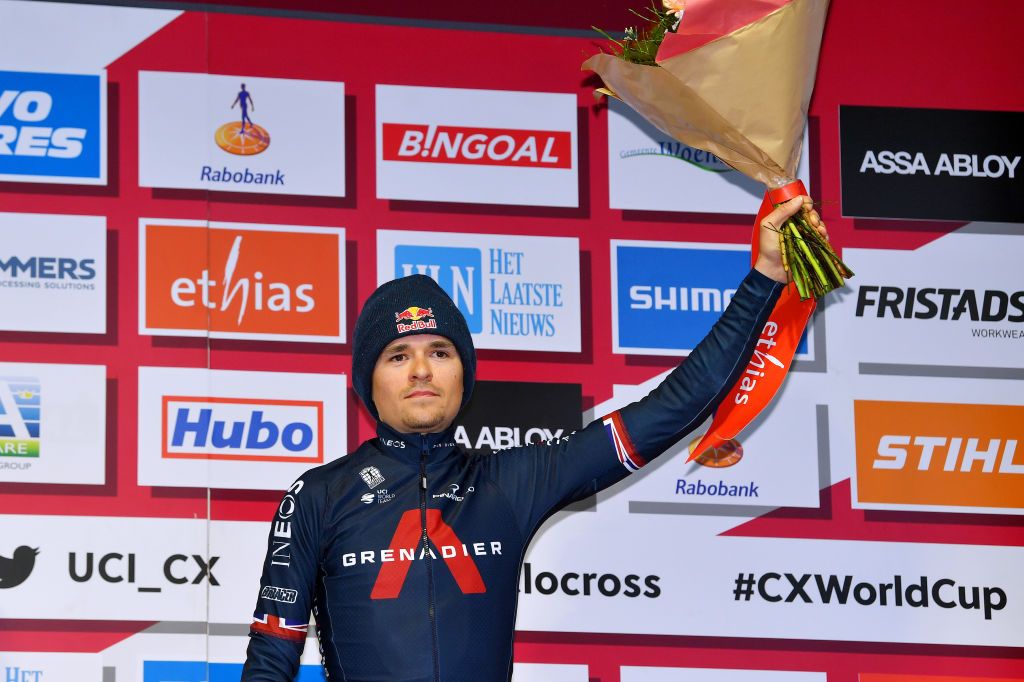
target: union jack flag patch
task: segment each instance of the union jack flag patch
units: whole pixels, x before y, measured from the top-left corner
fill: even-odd
[[[607,433],[613,444],[620,463],[631,472],[636,471],[648,462],[637,452],[622,421],[620,413],[616,411],[604,417],[602,421],[606,428]]]
[[[307,635],[308,623],[297,620],[289,619],[269,614],[259,614],[254,616],[250,629],[255,632],[260,632],[280,638],[303,643]]]

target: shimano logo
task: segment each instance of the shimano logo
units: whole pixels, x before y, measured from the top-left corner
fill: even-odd
[[[60,280],[68,279],[73,280],[93,280],[96,276],[95,259],[78,259],[62,257],[35,257],[21,258],[14,255],[6,259],[0,258],[0,274],[15,278],[23,277],[33,279]]]
[[[686,312],[721,312],[728,305],[736,291],[735,289],[724,289],[651,285],[634,285],[629,288],[630,308],[638,310],[668,310]]]

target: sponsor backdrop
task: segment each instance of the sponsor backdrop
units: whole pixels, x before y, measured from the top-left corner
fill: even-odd
[[[436,278],[464,312],[480,352],[477,393],[459,423],[456,440],[482,456],[501,448],[556,438],[645,395],[696,345],[725,308],[748,267],[750,225],[762,191],[712,156],[668,140],[618,103],[596,102],[579,62],[600,47],[586,25],[615,28],[633,21],[625,6],[527,2],[513,12],[476,3],[427,3],[414,20],[290,14],[327,4],[270,2],[258,13],[0,0],[0,455],[0,680],[224,682],[239,679],[266,541],[284,489],[305,469],[342,457],[374,431],[351,389],[351,330],[361,302],[380,282],[415,272]],[[832,1],[799,175],[812,187],[832,236],[858,275],[813,318],[792,373],[771,408],[733,441],[686,464],[690,436],[626,481],[549,519],[523,559],[515,650],[516,682],[1024,680],[1024,326],[1021,91],[1014,28],[1024,23],[1024,6],[1007,0],[981,0],[938,14],[930,2]],[[298,681],[321,680],[316,643],[307,641]],[[429,328],[429,311],[409,307],[396,323]],[[864,44],[882,16],[895,39]]]

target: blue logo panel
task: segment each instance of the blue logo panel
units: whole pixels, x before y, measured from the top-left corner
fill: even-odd
[[[240,682],[243,666],[239,663],[208,663],[204,661],[145,661],[143,665],[143,682]],[[324,682],[322,667],[314,665],[302,665],[294,682]]]
[[[481,267],[482,263],[481,250],[473,248],[408,245],[400,245],[395,247],[395,268],[394,273],[396,278],[414,274],[425,274],[435,280],[451,297],[465,317],[471,333],[480,333],[483,329],[483,299]],[[410,301],[408,305],[420,305],[414,301]]]
[[[0,179],[29,181],[97,184],[106,181],[104,113],[105,81],[103,75],[88,75],[0,71]]]
[[[618,245],[615,251],[617,282],[616,290],[618,343],[620,349],[627,352],[669,354],[689,352],[702,340],[727,306],[740,281],[750,269],[750,254],[748,250],[737,250]],[[796,352],[805,353],[807,349],[806,332]]]

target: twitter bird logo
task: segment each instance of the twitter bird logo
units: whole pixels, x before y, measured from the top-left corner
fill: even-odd
[[[36,556],[39,552],[38,548],[33,548],[26,546],[20,546],[14,550],[12,558],[0,556],[0,589],[11,588],[20,584],[28,578],[34,567]]]

